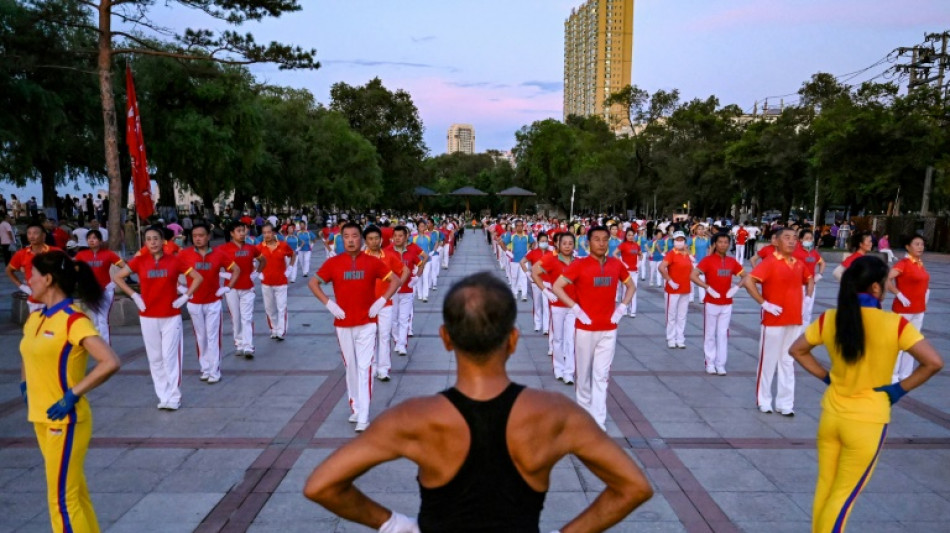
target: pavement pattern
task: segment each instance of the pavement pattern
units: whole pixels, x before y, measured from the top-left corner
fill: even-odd
[[[112,343],[124,363],[120,372],[89,396],[96,425],[84,468],[102,530],[115,532],[320,531],[369,531],[363,527],[340,519],[302,497],[303,483],[316,464],[354,435],[347,404],[343,369],[329,312],[310,294],[303,277],[289,291],[290,328],[285,343],[269,340],[261,301],[256,302],[256,359],[248,360],[232,356],[229,318],[225,318],[221,383],[209,385],[200,381],[191,323],[186,321],[182,409],[176,412],[158,411],[138,326],[112,328]],[[657,494],[610,531],[675,532],[739,531],[808,532],[817,467],[814,440],[824,384],[797,368],[795,418],[757,412],[754,393],[759,331],[759,307],[743,292],[738,293],[732,320],[728,376],[707,376],[703,368],[701,304],[690,304],[685,351],[666,348],[662,289],[641,286],[637,319],[622,319],[609,390],[607,431],[645,470]],[[950,522],[950,379],[945,371],[897,404],[879,465],[855,507],[849,529],[876,532],[946,531]],[[0,531],[49,531],[42,459],[18,392],[21,330],[12,323],[5,303],[0,323]],[[500,272],[480,231],[468,232],[428,303],[416,302],[414,336],[410,341],[408,357],[393,356],[392,382],[374,384],[371,416],[410,397],[434,393],[453,385],[456,364],[438,340],[442,297],[453,281],[478,270]],[[595,498],[604,485],[576,459],[568,457],[555,467],[542,515],[541,532],[563,526]],[[554,380],[545,336],[533,332],[530,302],[518,302],[522,340],[507,366],[514,381],[573,396],[573,388]],[[411,516],[418,512],[419,500],[414,465],[402,459],[376,468],[358,481],[358,486],[379,502]],[[925,260],[932,277],[932,296],[923,331],[946,358],[950,356],[950,260],[929,253]],[[838,285],[829,276],[819,284],[814,316],[834,305]],[[314,271],[320,266],[323,254],[314,253]],[[823,348],[815,354],[827,364]]]

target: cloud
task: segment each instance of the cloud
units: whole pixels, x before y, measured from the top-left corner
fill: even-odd
[[[411,36],[410,38],[413,43],[422,43],[432,41],[436,39],[436,36],[432,35],[425,35],[427,36],[417,37],[413,37]]]
[[[435,69],[446,70],[450,72],[457,72],[455,68],[435,64],[411,62],[372,60],[357,59],[353,60],[339,60],[332,59],[320,61],[326,65],[336,64],[341,65],[350,65],[364,67],[368,67],[391,66],[408,68]]]
[[[477,88],[500,89],[510,88],[510,85],[501,83],[483,82],[462,82],[446,81],[445,83],[452,86],[462,88]]]
[[[532,87],[537,88],[540,92],[545,93],[559,92],[563,90],[563,82],[557,81],[558,82],[542,81],[527,81],[520,84],[521,87]]]

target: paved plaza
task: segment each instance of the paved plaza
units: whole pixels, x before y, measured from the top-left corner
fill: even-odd
[[[222,382],[210,386],[200,381],[192,328],[186,320],[182,409],[176,412],[158,411],[138,326],[112,328],[112,343],[124,363],[120,372],[89,396],[96,425],[85,469],[101,527],[113,532],[264,531],[297,532],[368,531],[336,517],[302,497],[303,481],[317,463],[354,435],[347,404],[343,368],[329,312],[310,294],[303,277],[289,288],[290,326],[285,343],[269,340],[259,297],[256,307],[257,357],[251,361],[231,355],[230,321],[225,319]],[[608,400],[607,432],[644,468],[657,494],[611,531],[740,531],[777,533],[808,531],[816,470],[815,436],[824,384],[797,368],[795,418],[757,412],[754,391],[758,350],[759,308],[743,291],[738,294],[732,320],[728,376],[708,376],[703,369],[701,304],[690,305],[686,351],[666,348],[661,289],[642,287],[637,318],[622,319]],[[946,371],[903,399],[896,407],[879,466],[852,514],[849,530],[859,532],[950,531],[950,375]],[[4,301],[0,321],[0,531],[49,531],[42,460],[18,390],[20,329],[9,321],[9,284],[3,284]],[[436,393],[452,384],[456,363],[437,338],[442,297],[454,280],[479,270],[500,272],[480,231],[469,231],[428,303],[416,302],[414,336],[409,343],[409,357],[394,357],[391,383],[375,382],[371,416],[412,396]],[[562,526],[595,498],[603,486],[576,458],[565,458],[555,468],[542,515],[541,532]],[[515,381],[573,396],[573,389],[553,379],[546,337],[533,331],[530,302],[518,302],[522,339],[507,368]],[[411,516],[418,512],[419,499],[413,464],[398,460],[375,469],[357,482],[360,488],[384,504]],[[932,276],[932,296],[923,331],[946,358],[950,356],[950,260],[928,255],[924,260]],[[829,275],[818,286],[816,314],[834,305],[838,286]],[[822,349],[815,353],[827,363]]]

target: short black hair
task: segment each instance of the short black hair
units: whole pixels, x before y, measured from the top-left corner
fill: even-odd
[[[366,239],[369,234],[375,233],[381,236],[381,232],[380,228],[375,225],[371,224],[364,229],[362,233],[363,238]]]
[[[100,230],[92,229],[87,232],[87,240],[89,236],[95,236],[98,240],[102,241],[102,234]]]
[[[609,232],[608,228],[602,225],[597,225],[599,226],[594,226],[589,229],[587,233],[588,237],[588,239],[592,238],[593,233],[599,231],[606,233],[609,238]]]
[[[246,224],[240,221],[240,219],[236,219],[231,221],[227,226],[227,230],[229,234],[234,232],[233,231],[238,228],[241,227],[247,228]]]
[[[201,222],[199,222],[194,224],[191,230],[192,234],[193,233],[195,229],[204,229],[206,233],[210,235],[211,233],[210,227],[207,223]]]
[[[719,232],[714,235],[712,240],[713,244],[716,244],[719,240],[724,238],[728,241],[730,241],[731,240],[730,235],[724,232]]]
[[[509,286],[494,274],[486,271],[467,276],[452,286],[445,298],[442,311],[445,328],[452,343],[460,352],[483,359],[503,347],[515,325],[517,310],[516,302]]]
[[[45,234],[47,229],[38,222],[32,221],[27,225],[26,229],[27,231],[31,228],[38,228],[41,232]]]
[[[394,233],[396,232],[400,232],[407,236],[408,238],[409,232],[409,231],[407,227],[403,225],[398,225],[393,229]]]
[[[340,230],[340,234],[342,235],[343,231],[344,231],[349,228],[353,228],[356,229],[362,236],[362,229],[358,223],[354,222],[351,221],[346,223],[342,226]]]

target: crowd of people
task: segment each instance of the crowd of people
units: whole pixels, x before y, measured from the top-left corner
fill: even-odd
[[[5,273],[26,296],[32,313],[24,331],[24,378],[21,388],[50,473],[82,459],[91,436],[89,407],[82,396],[118,369],[118,359],[109,344],[109,313],[117,287],[137,306],[158,409],[176,412],[182,405],[183,307],[194,325],[202,381],[210,385],[221,381],[221,312],[226,305],[231,317],[234,355],[251,360],[259,353],[253,334],[258,283],[272,342],[282,342],[291,328],[286,291],[300,276],[332,317],[346,373],[347,394],[355,431],[380,438],[407,438],[408,427],[417,427],[420,439],[446,439],[446,433],[432,434],[423,417],[408,424],[406,416],[381,415],[379,430],[369,429],[373,380],[389,382],[393,356],[408,356],[415,306],[429,301],[468,227],[483,229],[488,251],[504,274],[505,298],[498,294],[498,276],[484,274],[452,287],[443,305],[442,339],[459,360],[459,385],[426,411],[446,425],[446,408],[462,414],[475,443],[475,420],[494,397],[507,398],[496,407],[514,417],[551,416],[585,431],[585,424],[606,431],[608,380],[620,327],[637,316],[638,288],[662,287],[667,349],[686,349],[685,330],[692,302],[703,303],[705,373],[726,376],[732,303],[741,290],[761,306],[760,358],[757,368],[755,405],[760,412],[794,416],[795,361],[830,385],[819,430],[819,474],[815,520],[821,524],[846,521],[854,497],[842,499],[840,490],[862,473],[834,466],[841,461],[873,468],[877,448],[852,444],[874,433],[883,441],[891,404],[939,370],[941,359],[919,333],[929,296],[929,277],[921,259],[926,245],[920,235],[904,239],[907,255],[892,268],[869,253],[871,235],[852,232],[852,253],[834,272],[840,283],[838,312],[825,312],[812,322],[815,284],[822,279],[826,266],[810,228],[770,227],[769,244],[758,249],[753,242],[763,236],[742,225],[728,228],[697,221],[645,221],[606,216],[570,219],[506,216],[477,221],[454,216],[338,217],[313,230],[305,217],[243,216],[227,223],[224,243],[212,247],[213,227],[202,220],[148,226],[143,245],[119,254],[107,249],[105,232],[91,220],[67,255],[59,243],[54,222],[28,224],[25,245],[9,259]],[[546,335],[555,380],[573,386],[577,408],[590,415],[589,423],[576,420],[566,407],[555,415],[550,398],[534,397],[538,412],[514,402],[522,391],[508,382],[503,363],[514,351],[519,336],[508,310],[530,299],[534,331]],[[364,471],[344,461],[342,471],[332,468],[340,453],[368,453],[343,447],[313,474],[306,494],[344,516],[389,531],[413,531],[412,521],[396,513],[354,514],[327,479],[351,480]],[[431,502],[452,501],[454,492],[436,490],[452,472],[430,463],[438,454],[397,452],[419,463],[424,519],[431,524],[453,524],[457,518]],[[69,482],[49,477],[51,518],[55,526],[69,520],[95,521],[81,469]],[[547,470],[566,452],[584,454],[591,467],[616,454],[605,437],[589,441],[568,441],[545,457]],[[630,510],[650,496],[635,465],[618,483],[637,488],[622,508]],[[548,483],[519,474],[511,481],[526,498],[546,488]],[[833,360],[830,374],[810,355],[811,347],[826,344]],[[886,292],[894,293],[893,314],[880,311]],[[327,257],[314,272],[310,265],[314,250]],[[53,353],[48,337],[71,349]],[[866,336],[865,331],[886,332],[886,341]],[[56,487],[73,482],[78,491],[64,493]],[[84,373],[89,354],[98,362],[90,373]],[[588,523],[610,525],[614,514]],[[491,355],[493,370],[486,375],[484,358]],[[488,494],[471,505],[494,501]],[[381,462],[374,454],[365,467]],[[529,505],[528,520],[537,520]]]

